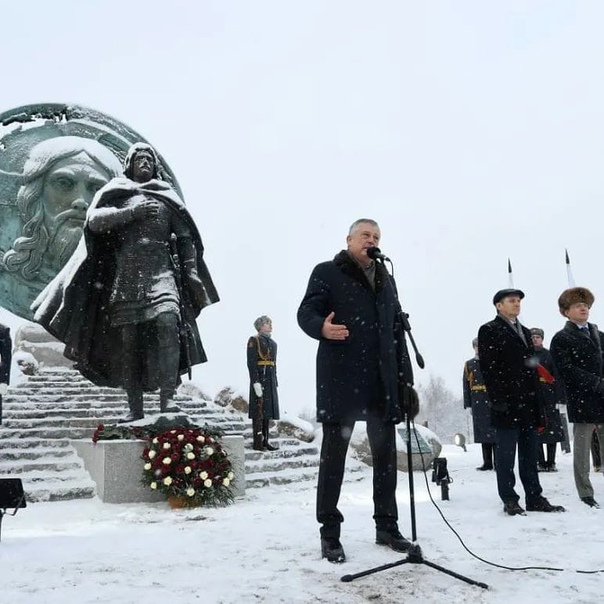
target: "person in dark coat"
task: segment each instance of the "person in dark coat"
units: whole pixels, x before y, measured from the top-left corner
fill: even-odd
[[[12,340],[10,334],[10,329],[0,323],[0,425],[2,422],[2,400],[6,393],[8,385],[10,382],[10,374],[12,354]]]
[[[279,405],[277,387],[278,386],[276,368],[277,344],[272,338],[272,321],[268,316],[264,315],[254,321],[254,327],[257,331],[257,335],[250,337],[247,344],[247,364],[250,377],[249,408],[249,416],[252,420],[253,438],[253,449],[261,451],[276,451],[278,446],[269,444],[269,421],[279,419]]]
[[[497,292],[492,299],[498,313],[495,319],[481,326],[478,335],[479,360],[491,405],[492,424],[496,429],[497,464],[496,469],[498,492],[504,505],[503,510],[508,515],[524,515],[525,511],[519,504],[519,496],[515,490],[514,464],[518,448],[519,474],[525,493],[527,511],[557,512],[565,509],[561,506],[554,506],[543,496],[537,469],[537,428],[544,425],[544,406],[539,389],[538,367],[529,329],[520,324],[518,317],[524,293],[516,289],[505,289]]]
[[[564,441],[563,419],[557,405],[565,405],[564,387],[557,371],[550,351],[543,346],[544,330],[540,328],[531,328],[531,337],[538,362],[547,372],[540,375],[539,380],[545,406],[546,423],[544,427],[538,431],[538,467],[539,471],[557,472],[555,460],[557,443]]]
[[[573,423],[573,466],[575,483],[579,497],[589,507],[600,507],[594,498],[594,490],[589,478],[590,464],[590,451],[594,426],[600,440],[604,439],[604,364],[602,344],[604,335],[596,325],[588,322],[590,310],[594,302],[594,295],[585,287],[574,287],[566,290],[559,296],[558,303],[561,314],[568,319],[563,329],[555,334],[552,340],[550,349],[557,368],[564,382],[566,390],[569,421]]]
[[[407,551],[411,543],[399,533],[396,497],[397,467],[395,425],[404,418],[403,398],[412,397],[415,405],[417,396],[412,388],[413,375],[401,321],[401,311],[394,280],[381,262],[371,260],[367,251],[380,243],[380,228],[373,219],[359,219],[351,225],[347,239],[347,249],[338,253],[333,260],[318,264],[312,272],[307,289],[298,311],[298,323],[307,335],[319,341],[316,364],[317,420],[322,424],[323,438],[320,459],[317,493],[317,519],[320,525],[322,555],[332,562],[344,562],[345,556],[340,540],[340,526],[344,519],[337,507],[344,473],[347,449],[356,421],[365,421],[373,462],[373,493],[376,543],[390,546],[397,551]],[[418,413],[415,407],[409,414]]]
[[[496,433],[491,423],[491,414],[490,403],[480,368],[478,348],[478,338],[474,338],[472,344],[475,354],[474,358],[467,360],[464,366],[463,384],[464,408],[471,409],[473,424],[474,442],[481,444],[483,460],[483,464],[476,469],[480,471],[494,470],[494,453],[496,438]]]
[[[32,304],[35,320],[66,345],[64,353],[84,376],[99,386],[122,387],[126,390],[130,412],[123,421],[143,419],[143,392],[159,389],[161,412],[180,411],[172,401],[181,375],[190,371],[192,366],[207,361],[195,321],[202,308],[218,301],[218,295],[203,258],[203,245],[197,228],[183,201],[172,187],[161,179],[159,159],[153,148],[145,143],[135,143],[130,149],[124,163],[124,178],[115,178],[97,192],[87,213],[83,237],[70,261]]]

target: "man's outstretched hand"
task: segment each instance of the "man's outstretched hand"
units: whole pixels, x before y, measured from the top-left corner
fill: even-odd
[[[323,324],[321,331],[322,336],[327,339],[334,340],[345,340],[349,335],[349,331],[345,325],[335,324],[332,322],[335,315],[335,312],[332,311],[326,318]]]

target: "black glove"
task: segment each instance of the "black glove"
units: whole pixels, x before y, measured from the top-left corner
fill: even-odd
[[[399,393],[401,408],[404,414],[408,416],[411,421],[418,415],[420,409],[419,398],[416,390],[410,384],[400,384]]]

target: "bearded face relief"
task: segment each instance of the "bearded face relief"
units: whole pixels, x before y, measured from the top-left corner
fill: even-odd
[[[48,232],[49,238],[48,250],[50,263],[61,268],[74,252],[81,237],[87,210],[96,192],[111,179],[111,174],[108,170],[85,153],[82,152],[73,157],[60,160],[50,168],[43,181],[42,204],[44,215],[43,222]]]
[[[67,136],[52,138],[33,147],[23,169],[22,183],[17,195],[17,209],[22,222],[22,232],[2,259],[6,271],[17,274],[26,281],[40,282],[44,285],[53,278],[73,253],[80,239],[87,209],[96,191],[121,172],[120,162],[112,152],[96,141],[80,137]]]

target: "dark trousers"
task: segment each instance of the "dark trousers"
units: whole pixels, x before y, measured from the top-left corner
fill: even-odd
[[[337,507],[345,469],[346,454],[355,422],[346,423],[323,423],[323,440],[321,450],[317,490],[317,504],[316,511],[317,521],[322,525],[320,531],[322,537],[340,537],[340,525],[345,519]],[[373,470],[373,486],[374,518],[377,530],[390,530],[397,529],[398,514],[395,494],[397,483],[397,466],[395,432],[395,424],[374,418],[367,418],[367,435],[372,454]]]
[[[532,503],[541,495],[542,491],[537,470],[538,448],[537,432],[535,428],[497,428],[497,456],[496,471],[499,496],[503,502],[519,500],[519,496],[514,488],[516,480],[514,472],[515,456],[518,449],[519,474],[525,493],[526,503]]]

